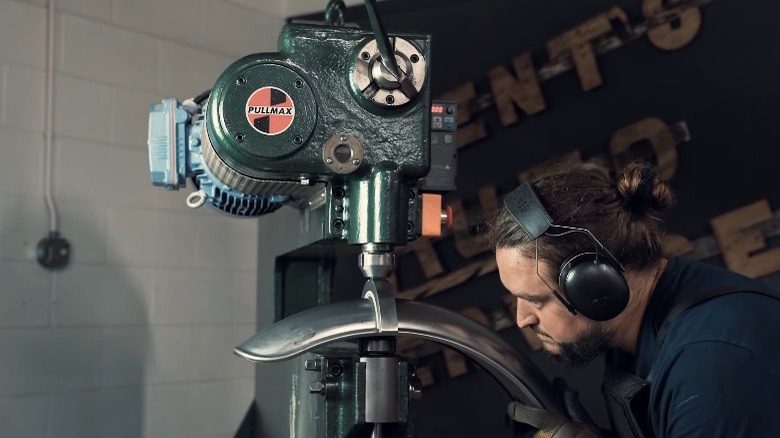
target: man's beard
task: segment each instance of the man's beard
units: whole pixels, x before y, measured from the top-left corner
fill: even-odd
[[[581,367],[589,363],[595,359],[609,348],[609,341],[611,337],[611,331],[602,323],[598,322],[589,326],[585,332],[580,335],[577,339],[571,342],[555,342],[559,347],[559,351],[555,353],[550,352],[545,349],[549,357],[555,362],[568,367]]]

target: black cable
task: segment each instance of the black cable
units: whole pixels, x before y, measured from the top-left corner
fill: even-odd
[[[345,21],[344,16],[345,3],[341,0],[330,0],[325,12],[325,21],[327,25],[340,27],[344,26]]]
[[[203,92],[197,96],[193,98],[193,100],[196,104],[200,105],[209,97],[212,90],[210,89]]]

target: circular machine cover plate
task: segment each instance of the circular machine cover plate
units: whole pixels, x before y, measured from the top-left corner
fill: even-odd
[[[233,81],[226,87],[218,112],[220,118],[218,127],[231,147],[252,158],[277,159],[291,155],[305,145],[314,130],[317,117],[317,104],[312,89],[300,74],[283,65],[272,63],[254,63],[239,69],[228,79]]]

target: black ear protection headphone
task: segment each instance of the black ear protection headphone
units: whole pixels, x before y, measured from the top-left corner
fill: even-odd
[[[504,198],[504,205],[526,234],[537,243],[537,276],[538,274],[538,238],[544,234],[556,237],[571,233],[584,233],[595,243],[595,250],[581,252],[566,258],[559,268],[558,275],[558,283],[563,296],[551,287],[552,292],[566,307],[573,314],[580,313],[591,320],[605,321],[615,317],[624,310],[628,302],[629,290],[624,274],[625,269],[617,260],[588,229],[554,224],[549,214],[541,203],[529,182],[525,182]],[[562,230],[560,233],[550,233],[550,228]]]

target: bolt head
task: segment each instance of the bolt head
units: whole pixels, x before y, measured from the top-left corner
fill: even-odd
[[[320,371],[321,365],[321,361],[317,359],[308,359],[310,360],[306,360],[304,364],[305,370],[310,371]]]
[[[311,394],[324,394],[325,392],[325,385],[320,381],[315,381],[310,384],[310,388],[309,389]]]

